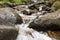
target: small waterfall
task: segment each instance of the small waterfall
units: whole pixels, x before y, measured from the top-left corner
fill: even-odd
[[[49,36],[42,32],[43,33],[39,32],[38,32],[30,28],[28,28],[29,24],[37,17],[36,13],[35,15],[29,15],[31,16],[27,15],[22,14],[24,13],[18,12],[21,17],[22,17],[23,21],[23,23],[19,25],[17,25],[19,28],[19,33],[16,40],[53,40],[53,39],[49,37]],[[38,14],[39,14],[39,13],[38,12]],[[41,16],[40,15],[40,17],[41,17]]]
[[[19,32],[18,36],[16,40],[53,40],[51,38],[46,35],[41,33],[42,32],[38,32],[30,28],[28,28],[28,25],[38,16],[34,15],[36,16],[33,15],[29,16],[28,15],[20,14],[20,15],[22,18],[23,19],[23,23],[19,25],[17,25],[19,28]]]

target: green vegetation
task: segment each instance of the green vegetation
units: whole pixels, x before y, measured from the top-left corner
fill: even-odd
[[[9,2],[16,3],[21,3],[21,0],[9,0]]]
[[[7,2],[10,0],[1,0],[6,3]]]
[[[50,4],[52,4],[57,0],[48,0]]]
[[[51,8],[53,11],[58,10],[56,9],[60,9],[60,1],[55,1],[57,2],[54,2]]]
[[[5,3],[9,2],[14,3],[18,3],[19,4],[23,2],[21,1],[27,1],[25,0],[0,0],[0,2],[4,2]]]
[[[52,5],[51,8],[53,11],[59,9],[60,9],[60,0],[48,0],[48,2]],[[0,0],[0,4],[2,7],[1,3],[5,3],[9,2],[19,4],[25,3],[24,2],[28,3],[32,0]],[[44,0],[39,0],[39,2],[44,2]],[[4,4],[3,5],[4,7]]]
[[[57,1],[60,1],[60,0],[48,0],[50,4],[51,3],[52,4]]]

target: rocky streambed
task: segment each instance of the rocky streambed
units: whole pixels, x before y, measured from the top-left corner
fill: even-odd
[[[21,5],[11,8],[10,7],[0,8],[0,40],[60,40],[60,9],[54,12],[50,13],[47,13],[49,12],[42,8],[45,8],[46,5],[42,5],[41,3],[33,3],[35,4],[27,5]]]

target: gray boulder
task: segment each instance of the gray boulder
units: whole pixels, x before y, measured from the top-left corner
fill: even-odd
[[[16,28],[14,27],[16,26],[10,25],[0,25],[0,40],[16,40],[18,33],[18,29]]]
[[[29,26],[29,27],[34,29],[38,31],[46,31],[50,30],[53,31],[57,31],[58,30],[59,32],[60,28],[60,10],[55,11],[57,12],[50,13],[43,15],[41,15],[43,16],[39,18],[34,20]]]
[[[56,40],[60,40],[60,9],[55,12],[51,13],[50,13],[43,15],[42,16],[42,17],[36,19],[32,22],[29,24],[31,25],[27,26],[35,30],[40,32],[41,31],[46,32],[51,38],[55,38]]]
[[[22,22],[22,17],[21,19],[20,15],[18,15],[14,9],[7,7],[5,8],[0,8],[0,24],[21,24]]]

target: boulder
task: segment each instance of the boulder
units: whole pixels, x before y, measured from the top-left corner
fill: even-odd
[[[33,10],[32,10],[27,9],[22,11],[21,12],[26,15],[31,15],[38,12],[39,11],[35,9]]]
[[[23,10],[22,13],[26,15],[31,15],[33,13],[30,13],[30,11]]]
[[[0,8],[0,24],[21,24],[22,23],[22,19],[20,15],[18,15],[14,9],[7,7],[5,8]]]
[[[16,40],[18,33],[18,29],[13,25],[0,25],[0,40]]]
[[[29,9],[34,10],[34,9],[39,10],[40,3],[34,3],[28,6]]]
[[[56,10],[58,11],[52,13],[48,13],[44,15],[42,15],[42,17],[36,19],[32,22],[30,23],[29,27],[34,29],[38,31],[49,31],[47,30],[55,31],[59,31],[60,29],[60,10]]]
[[[55,40],[60,40],[60,9],[56,11],[57,12],[50,13],[43,15],[42,16],[42,17],[36,19],[32,22],[30,24],[28,27],[33,29],[39,32],[41,31],[45,32],[52,38],[57,39]]]

